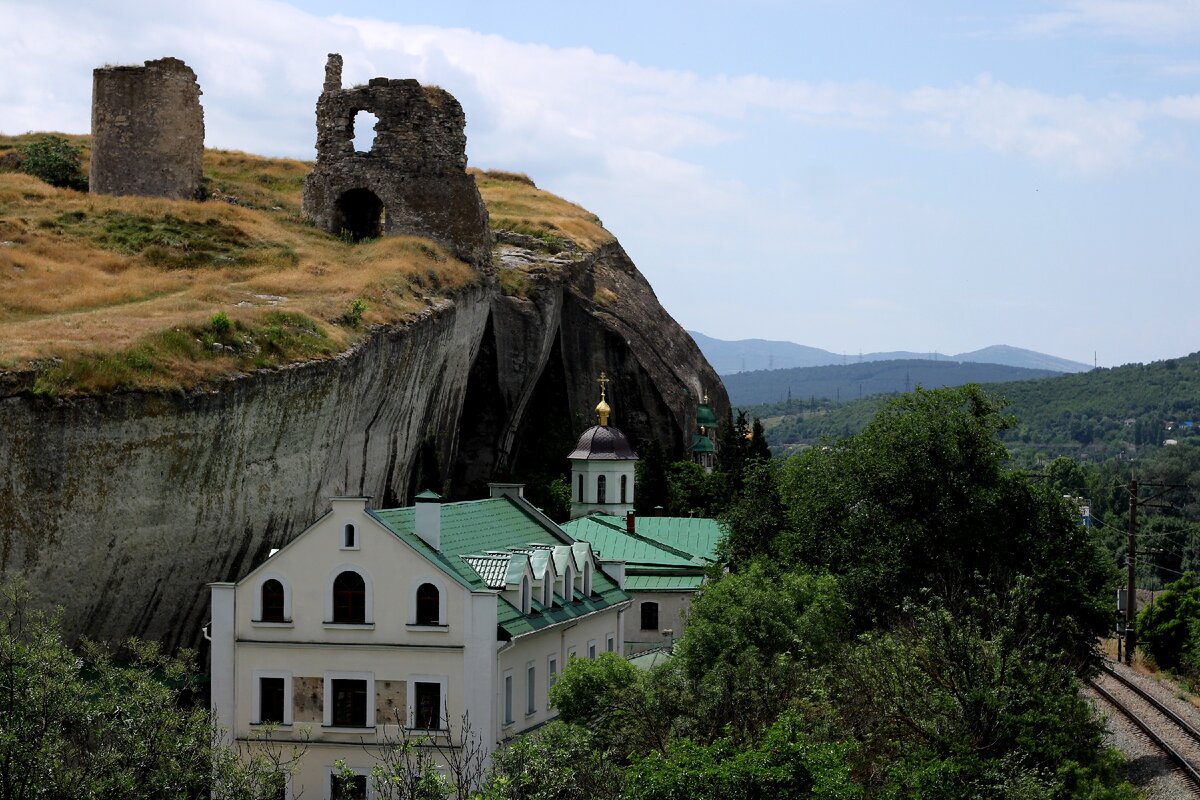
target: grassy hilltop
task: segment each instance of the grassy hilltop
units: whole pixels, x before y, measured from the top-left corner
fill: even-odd
[[[338,354],[352,346],[374,325],[404,324],[443,296],[481,279],[480,274],[426,239],[398,236],[351,244],[305,223],[300,212],[300,191],[310,163],[206,149],[203,165],[210,198],[203,202],[92,195],[51,186],[21,172],[0,172],[0,373],[36,373],[33,391],[63,395],[135,388],[186,388],[221,376]],[[539,189],[521,174],[473,171],[495,228],[533,234],[552,248],[570,243],[587,250],[613,238],[590,212]],[[0,136],[0,165],[7,154],[41,135]],[[498,277],[502,286],[513,292],[525,285],[524,277],[503,269]],[[89,137],[65,137],[83,148],[86,169]]]

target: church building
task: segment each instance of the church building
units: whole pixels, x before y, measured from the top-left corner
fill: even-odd
[[[575,540],[525,500],[518,484],[492,484],[490,499],[445,504],[431,491],[418,496],[415,507],[374,510],[363,497],[332,497],[329,511],[238,582],[212,584],[211,659],[212,712],[229,740],[253,749],[267,730],[273,743],[308,743],[286,797],[334,798],[335,762],[342,758],[356,776],[349,796],[370,797],[369,774],[377,759],[370,751],[401,740],[427,737],[443,751],[462,746],[465,737],[488,753],[501,742],[554,718],[547,694],[569,659],[623,651],[626,608],[623,565],[600,557],[587,542]]]

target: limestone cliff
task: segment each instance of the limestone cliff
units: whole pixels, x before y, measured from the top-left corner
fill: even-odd
[[[349,352],[335,358],[239,376],[190,392],[132,392],[66,399],[20,394],[0,398],[0,564],[27,573],[33,593],[46,605],[63,604],[67,631],[108,640],[131,634],[160,640],[170,647],[197,643],[208,612],[207,582],[236,579],[325,511],[329,494],[371,495],[375,507],[403,503],[422,442],[433,442],[443,472],[459,494],[520,466],[523,443],[550,423],[571,427],[589,419],[596,400],[594,377],[603,369],[614,377],[609,389],[617,423],[637,442],[654,436],[681,455],[694,423],[696,398],[706,389],[720,413],[728,406],[724,389],[692,340],[660,306],[651,288],[617,243],[550,253],[537,238],[500,232],[496,255],[499,266],[520,264],[527,283],[514,293],[490,275],[440,302],[406,326],[381,326]]]

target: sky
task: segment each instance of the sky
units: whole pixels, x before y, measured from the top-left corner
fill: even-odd
[[[1200,287],[1196,286],[1200,233],[1200,2],[1192,0],[1043,0],[997,3],[874,0],[771,0],[601,3],[210,0],[199,2],[0,0],[3,19],[21,21],[0,28],[0,132],[90,130],[91,69],[172,55],[193,67],[203,90],[207,146],[308,159],[315,157],[315,105],[328,52],[342,53],[347,86],[376,76],[411,77],[449,89],[467,112],[468,159],[475,167],[524,171],[542,187],[587,207],[616,235],[678,323],[718,338],[789,340],[842,353],[896,350],[955,353],[1002,343],[1105,366],[1184,355],[1200,349]]]

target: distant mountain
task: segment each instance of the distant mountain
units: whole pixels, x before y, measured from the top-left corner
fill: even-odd
[[[1038,380],[990,384],[985,391],[1010,402],[1005,411],[1013,416],[1016,424],[1001,435],[1010,447],[1032,462],[1060,455],[1098,459],[1119,456],[1142,458],[1147,448],[1159,448],[1170,442],[1200,447],[1200,352],[1148,364],[1133,364]],[[880,396],[814,408],[807,398],[793,392],[792,398],[744,409],[763,419],[771,445],[792,446],[819,442],[824,436],[844,436],[861,430],[886,401]],[[779,374],[785,370],[732,376],[724,379],[731,400],[743,394],[737,383],[739,379]],[[1177,477],[1182,483],[1186,478],[1186,470]]]
[[[1019,381],[1058,376],[1060,372],[1043,369],[1030,369],[1006,365],[921,359],[871,361],[842,365],[752,371],[723,375],[722,380],[734,406],[781,402],[790,399],[805,401],[812,399],[844,402],[874,395],[908,391],[919,385],[928,389],[972,383],[990,383]]]
[[[747,371],[838,365],[887,360],[919,360],[982,363],[987,363],[1068,373],[1085,372],[1093,367],[1087,364],[1007,345],[994,345],[970,352],[952,355],[903,351],[870,353],[859,355],[844,355],[791,342],[754,339],[731,341],[716,339],[695,331],[688,331],[711,364],[722,376]]]

